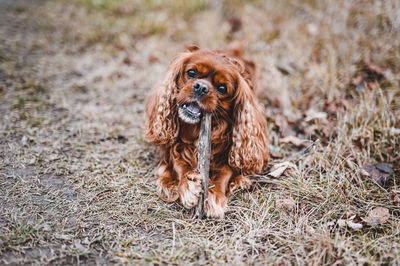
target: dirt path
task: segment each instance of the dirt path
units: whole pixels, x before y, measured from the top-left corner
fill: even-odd
[[[101,45],[82,52],[71,52],[59,43],[51,43],[51,39],[46,34],[45,23],[40,16],[40,8],[46,1],[2,1],[0,9],[1,58],[3,66],[1,72],[1,99],[0,118],[1,130],[0,153],[1,203],[0,216],[1,233],[5,238],[0,241],[2,263],[31,263],[35,261],[43,263],[73,263],[82,254],[87,254],[86,260],[102,264],[116,259],[106,252],[121,241],[114,238],[133,230],[132,225],[138,222],[137,207],[131,207],[149,197],[148,190],[152,190],[149,176],[154,165],[154,149],[143,141],[141,131],[145,94],[158,74],[151,76],[148,72],[159,73],[160,69],[149,69],[137,58],[144,55],[111,52]]]

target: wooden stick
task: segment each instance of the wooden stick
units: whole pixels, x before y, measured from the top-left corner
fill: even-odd
[[[201,122],[201,126],[200,130],[198,148],[198,168],[197,168],[201,178],[202,187],[202,191],[200,195],[198,205],[196,206],[195,217],[199,218],[199,219],[203,218],[204,214],[204,207],[208,196],[209,178],[210,161],[211,151],[211,113],[205,113],[202,118]]]

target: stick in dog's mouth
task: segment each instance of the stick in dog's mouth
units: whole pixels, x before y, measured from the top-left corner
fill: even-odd
[[[208,197],[209,179],[210,160],[211,152],[211,113],[204,112],[201,120],[201,124],[199,137],[198,150],[198,171],[200,175],[201,179],[202,187],[202,191],[198,203],[196,207],[195,216],[200,219],[204,216],[204,208]]]

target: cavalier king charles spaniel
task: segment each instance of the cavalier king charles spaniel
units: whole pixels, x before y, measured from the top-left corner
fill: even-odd
[[[201,118],[204,112],[212,113],[212,127],[209,192],[205,207],[206,216],[214,218],[223,218],[227,207],[228,196],[238,188],[247,188],[251,185],[251,181],[246,175],[260,173],[267,164],[269,153],[268,146],[267,123],[264,110],[257,98],[255,92],[256,87],[255,66],[254,62],[243,57],[243,52],[240,47],[223,50],[213,50],[201,49],[196,46],[188,46],[186,51],[176,55],[170,63],[164,77],[148,97],[146,105],[147,120],[146,127],[146,137],[152,142],[160,147],[163,155],[161,163],[155,174],[157,181],[159,194],[162,199],[169,202],[180,200],[184,207],[192,208],[198,204],[198,199],[202,188],[199,174],[197,170],[197,147],[199,136]]]

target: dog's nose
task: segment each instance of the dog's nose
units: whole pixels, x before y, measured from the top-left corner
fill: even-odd
[[[194,93],[199,97],[201,97],[205,95],[209,92],[209,89],[207,85],[201,82],[196,82],[193,86]]]

